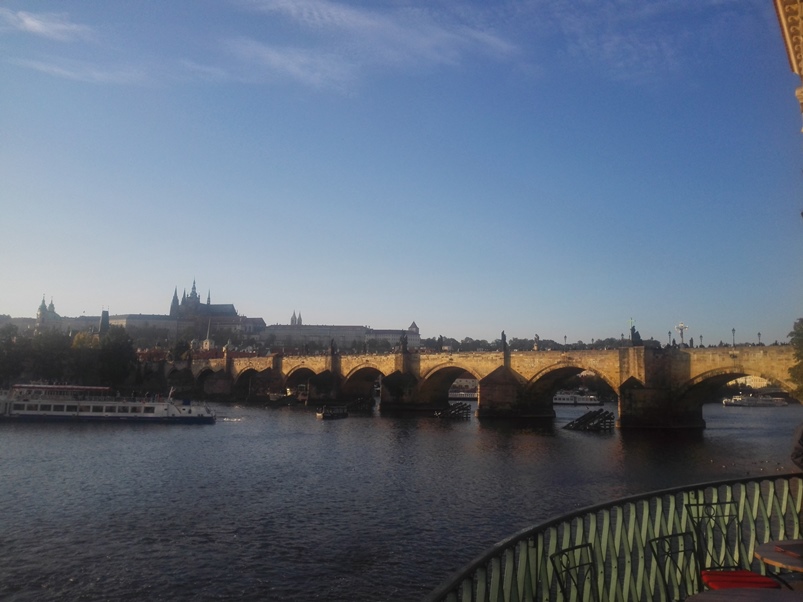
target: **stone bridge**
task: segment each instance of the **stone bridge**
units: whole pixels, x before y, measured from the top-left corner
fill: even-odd
[[[702,404],[713,400],[722,385],[738,377],[752,375],[761,377],[787,392],[795,390],[788,371],[796,363],[792,346],[740,346],[700,348],[673,348],[625,347],[609,350],[435,353],[279,356],[167,362],[161,367],[169,384],[203,393],[258,401],[279,392],[305,385],[309,392],[309,405],[372,397],[375,383],[380,382],[380,409],[434,411],[448,405],[448,390],[455,379],[468,372],[478,381],[477,417],[553,418],[552,396],[569,377],[590,370],[618,397],[619,427],[704,427]]]

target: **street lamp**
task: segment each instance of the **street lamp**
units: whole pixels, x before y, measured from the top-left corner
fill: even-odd
[[[566,345],[567,337],[568,336],[564,335],[564,348]]]
[[[735,347],[735,328],[733,328],[732,331],[732,346]]]
[[[761,343],[761,333],[759,332],[757,333],[758,339],[758,344],[760,347]]]
[[[701,348],[703,345],[703,336],[701,335],[699,335],[700,345]]]

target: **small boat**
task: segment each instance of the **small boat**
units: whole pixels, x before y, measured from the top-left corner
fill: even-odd
[[[19,384],[4,392],[0,392],[0,420],[35,421],[104,422],[122,422],[188,424],[213,424],[216,420],[216,414],[205,404],[189,400],[173,399],[173,390],[166,399],[156,395],[124,398],[116,395],[110,387],[36,384]]]
[[[755,407],[778,407],[787,406],[788,402],[784,399],[779,397],[773,397],[765,395],[735,395],[730,398],[724,398],[722,402],[724,406]]]
[[[602,403],[596,395],[589,393],[584,393],[572,391],[558,391],[553,397],[553,405],[602,405]]]
[[[348,410],[346,406],[323,406],[318,408],[316,414],[317,418],[325,420],[333,419],[348,418]]]

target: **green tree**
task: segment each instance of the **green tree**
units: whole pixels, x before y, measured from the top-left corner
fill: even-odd
[[[18,337],[18,330],[16,326],[12,324],[8,324],[0,327],[0,388],[8,388],[13,380],[17,379],[22,371],[23,365],[22,341]],[[25,349],[29,346],[24,345]]]
[[[790,342],[794,351],[794,355],[797,362],[789,371],[790,377],[797,387],[793,393],[796,398],[803,399],[803,318],[796,320],[793,329],[789,334]]]
[[[72,342],[70,335],[54,330],[48,330],[33,337],[31,353],[31,380],[62,381],[67,379],[69,370],[70,353]]]
[[[136,355],[132,341],[122,326],[111,326],[108,331],[100,340],[100,350],[98,362],[98,371],[102,385],[117,386],[122,384],[129,375],[136,362]]]

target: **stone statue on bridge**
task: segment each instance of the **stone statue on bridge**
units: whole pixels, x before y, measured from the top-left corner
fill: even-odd
[[[505,354],[507,352],[508,348],[506,335],[504,329],[501,334],[501,338],[502,350]]]
[[[403,333],[400,338],[400,348],[402,353],[409,353],[408,348],[408,339],[406,333]]]

